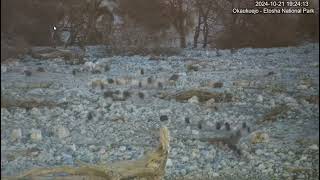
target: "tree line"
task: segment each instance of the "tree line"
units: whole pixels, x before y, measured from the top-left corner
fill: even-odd
[[[194,48],[203,47],[230,48],[253,47],[269,47],[294,45],[304,41],[317,41],[319,34],[318,22],[319,16],[318,9],[315,14],[303,15],[246,15],[232,14],[232,8],[237,7],[253,7],[255,1],[251,0],[106,0],[5,0],[1,0],[1,34],[23,37],[27,43],[34,45],[45,45],[49,44],[50,32],[53,24],[60,24],[71,32],[70,44],[80,41],[86,44],[108,44],[115,45],[124,41],[125,36],[129,44],[135,44],[136,41],[141,41],[144,36],[151,37],[151,42],[155,43],[168,40],[168,32],[173,32],[177,38],[179,47],[184,48],[189,45]],[[192,44],[187,43],[189,37],[192,36]],[[114,8],[109,8],[112,3]],[[134,35],[138,37],[134,41]],[[106,1],[109,5],[105,5]]]

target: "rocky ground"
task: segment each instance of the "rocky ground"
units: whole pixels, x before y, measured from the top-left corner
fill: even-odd
[[[35,167],[44,167],[64,165],[76,165],[76,159],[91,164],[137,159],[158,144],[158,128],[163,125],[168,126],[171,137],[171,147],[166,169],[166,179],[212,179],[217,178],[236,179],[318,179],[319,166],[319,44],[307,44],[299,47],[260,49],[240,49],[232,54],[229,50],[212,51],[186,50],[179,55],[167,57],[163,56],[118,56],[108,57],[100,47],[87,47],[83,63],[69,63],[64,59],[59,57],[46,59],[28,56],[1,64],[1,175],[16,175]],[[241,153],[218,143],[210,143],[193,137],[210,130],[227,131],[225,123],[229,124],[232,131],[246,124],[249,128],[247,133],[236,134],[241,138],[235,144]],[[202,98],[202,94],[180,95],[190,90],[196,90],[208,94]],[[215,127],[221,123],[221,129]]]

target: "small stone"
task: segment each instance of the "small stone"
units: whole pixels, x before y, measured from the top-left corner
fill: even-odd
[[[215,104],[215,100],[216,99],[212,98],[207,101],[206,102],[206,106],[213,106]],[[217,108],[218,107],[214,106],[215,110],[217,110]]]
[[[263,155],[264,152],[260,149],[257,149],[255,152],[258,156]]]
[[[192,134],[195,135],[199,135],[199,131],[195,130],[192,130]]]
[[[181,169],[181,171],[180,172],[182,176],[186,175],[187,172],[186,169]]]
[[[88,121],[89,120],[92,120],[93,118],[93,113],[91,112],[89,112],[87,116]]]
[[[245,122],[243,122],[242,125],[242,129],[245,129],[247,126]]]
[[[45,69],[42,67],[38,67],[37,70],[39,72],[45,72]]]
[[[119,150],[123,152],[126,151],[127,147],[126,149],[126,146],[120,146]]]
[[[101,74],[102,73],[99,69],[95,69],[90,72],[93,74]]]
[[[258,167],[258,169],[263,170],[267,167],[264,166],[264,164],[260,164]]]
[[[71,150],[75,152],[77,149],[75,144],[73,144],[70,146]]]
[[[190,124],[190,118],[189,117],[185,117],[185,122],[186,124]]]
[[[148,77],[147,79],[147,83],[150,84],[152,84],[153,81],[152,77]]]
[[[219,177],[219,173],[213,172],[212,175],[212,177]]]
[[[190,159],[186,156],[182,157],[182,162],[186,162]]]
[[[69,165],[73,165],[74,164],[72,155],[67,154],[63,153],[62,154],[62,158],[65,164]]]
[[[20,128],[18,129],[14,129],[11,134],[11,137],[12,141],[19,141],[22,137],[22,132]]]
[[[139,98],[144,99],[144,97],[145,97],[143,92],[139,92],[138,94]]]
[[[196,96],[191,97],[188,101],[190,103],[196,104],[199,103],[199,98]]]
[[[105,88],[105,84],[101,83],[100,85],[100,89],[103,90]]]
[[[66,128],[62,126],[58,127],[57,126],[56,132],[56,136],[61,139],[63,139],[69,136],[70,134],[69,130]]]
[[[104,91],[104,98],[112,98],[114,93],[115,92],[110,91],[106,91],[105,93]]]
[[[114,80],[110,78],[108,80],[107,78],[107,82],[110,84],[113,84],[114,82]]]
[[[317,144],[314,144],[308,147],[308,148],[312,150],[316,150],[315,151],[319,150],[319,148]]]
[[[215,125],[217,130],[220,130],[221,128],[221,123],[219,122],[217,122],[216,125]]]
[[[197,149],[193,149],[192,152],[192,158],[196,158],[199,157],[199,150]]]
[[[276,105],[275,100],[271,99],[270,101],[270,105],[271,107],[275,107]]]
[[[107,152],[105,148],[101,148],[98,153],[101,154],[105,154]]]
[[[172,160],[171,159],[167,159],[166,166],[168,167],[172,167],[173,165]]]
[[[32,74],[33,73],[29,70],[25,70],[24,73],[25,76],[31,76]]]
[[[202,123],[200,122],[198,122],[198,129],[202,129]]]
[[[308,159],[309,158],[305,155],[303,155],[300,159],[300,161],[304,161]]]
[[[225,128],[228,132],[229,131],[231,130],[230,125],[227,121],[225,124]]]
[[[7,72],[8,69],[7,66],[3,65],[1,65],[1,72],[3,73]]]
[[[275,74],[275,72],[271,71],[272,72],[268,72],[267,76],[270,76]]]
[[[176,74],[172,75],[169,79],[169,81],[177,81],[179,79],[179,75]]]
[[[158,88],[161,89],[163,88],[163,84],[160,82],[158,82]]]
[[[126,99],[130,97],[131,95],[132,94],[128,91],[123,91],[123,97]]]
[[[41,141],[42,139],[42,137],[41,130],[37,130],[33,129],[32,131],[31,129],[31,135],[30,136],[31,140],[36,142],[37,141]]]
[[[72,72],[73,75],[75,76],[77,72],[77,70],[75,69],[73,69]]]
[[[160,121],[163,121],[161,122],[166,121],[168,120],[168,116],[166,115],[161,115],[160,117]]]
[[[257,100],[258,102],[262,103],[264,98],[263,97],[262,95],[258,95]]]
[[[105,65],[104,70],[106,72],[110,70],[110,66],[109,65]]]
[[[299,86],[298,84],[297,89],[302,90],[306,90],[310,88],[306,85],[302,84],[300,85]]]

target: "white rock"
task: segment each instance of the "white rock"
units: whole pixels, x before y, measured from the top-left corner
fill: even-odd
[[[70,134],[69,130],[66,128],[62,126],[59,126],[57,127],[55,132],[57,137],[61,139],[68,137]]]
[[[22,136],[22,132],[20,128],[18,129],[14,129],[11,134],[11,139],[14,141],[19,141],[20,140]]]
[[[192,130],[192,134],[195,135],[199,135],[199,131],[195,130]]]
[[[30,137],[32,141],[41,141],[42,139],[42,135],[41,130],[32,129],[31,132],[31,133]]]
[[[173,165],[172,160],[171,159],[167,159],[166,166],[168,167],[172,167]]]
[[[183,158],[182,156],[182,161],[185,162],[186,162],[190,159],[186,156],[184,156]]]
[[[258,169],[263,170],[267,167],[263,166],[265,165],[261,163],[258,167]]]
[[[300,159],[300,161],[304,161],[308,159],[309,158],[305,155],[303,155]]]
[[[199,102],[199,98],[196,96],[194,96],[187,101],[190,103],[198,104]]]
[[[215,100],[216,99],[213,98],[209,99],[206,103],[207,106],[211,106],[215,104]]]
[[[192,152],[192,158],[196,158],[199,157],[199,150],[197,149],[193,149]]]
[[[213,172],[212,175],[212,177],[219,177],[219,173]]]
[[[7,72],[7,66],[3,65],[1,65],[1,73],[3,73]]]
[[[275,107],[276,105],[275,100],[271,99],[270,101],[270,105],[271,107]]]
[[[41,115],[41,113],[39,109],[37,108],[32,108],[31,111],[31,115],[35,116],[36,117],[42,116]]]
[[[314,144],[308,147],[308,148],[312,150],[319,150],[319,148],[317,144]]]
[[[264,99],[262,95],[258,95],[257,100],[258,102],[262,103]]]
[[[301,90],[305,90],[309,88],[307,85],[301,84],[302,85],[298,85],[297,88],[297,89]]]
[[[258,149],[258,151],[257,149],[255,153],[258,155],[262,155],[263,153],[264,152],[260,149]]]
[[[75,144],[73,144],[69,147],[74,151],[78,150],[77,149]]]
[[[120,149],[119,150],[123,152],[124,151],[126,151],[126,146],[120,146]]]

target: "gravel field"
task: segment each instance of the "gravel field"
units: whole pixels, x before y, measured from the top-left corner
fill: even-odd
[[[165,179],[278,179],[319,179],[319,44],[306,44],[298,47],[259,49],[240,49],[233,53],[228,50],[211,51],[185,50],[179,55],[167,57],[163,56],[107,56],[102,47],[86,47],[85,63],[71,65],[61,58],[49,59],[37,59],[27,56],[10,63],[1,64],[1,100],[1,120],[1,176],[17,175],[34,167],[48,167],[66,165],[76,166],[77,160],[92,164],[137,159],[158,145],[159,138],[158,129],[162,126],[167,126],[170,131],[170,150]],[[198,138],[206,132],[213,132],[214,136],[223,136],[227,132],[235,132],[244,127],[249,128],[236,134],[239,141],[235,142],[236,149],[219,143],[209,143]],[[198,95],[182,96],[191,89],[214,94],[214,98],[204,99]],[[36,106],[29,109],[30,104]]]

